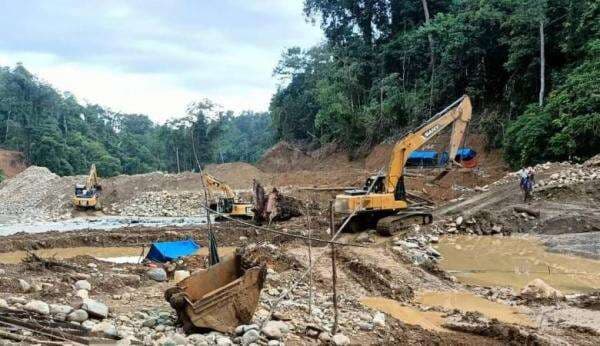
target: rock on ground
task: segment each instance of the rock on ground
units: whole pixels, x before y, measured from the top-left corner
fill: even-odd
[[[75,281],[75,286],[76,290],[85,290],[90,291],[91,289],[91,284],[86,280],[80,280],[76,282]]]
[[[338,346],[343,346],[348,345],[350,344],[350,340],[348,337],[341,333],[337,333],[339,334],[335,334],[331,339],[332,344]]]
[[[67,315],[67,320],[70,321],[82,323],[88,319],[88,314],[85,310],[79,309],[73,311]]]
[[[33,300],[29,302],[24,306],[25,310],[37,312],[41,314],[47,315],[50,314],[50,309],[48,304],[42,301],[37,300]]]
[[[162,268],[153,268],[149,270],[148,269],[147,273],[150,278],[156,281],[160,282],[165,281],[167,280],[167,276],[166,271]]]
[[[90,299],[84,299],[81,309],[87,311],[90,316],[100,318],[102,319],[107,317],[108,315],[108,307],[104,304],[100,302]]]
[[[521,292],[521,296],[526,298],[539,299],[560,299],[564,298],[564,294],[560,291],[552,287],[546,283],[542,280],[538,278],[533,280],[525,286]]]

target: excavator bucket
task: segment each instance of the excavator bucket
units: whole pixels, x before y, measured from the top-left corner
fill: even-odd
[[[249,324],[257,307],[260,295],[266,276],[266,266],[262,265],[251,267],[246,269],[242,268],[242,257],[239,253],[234,256],[226,258],[217,264],[206,269],[193,274],[165,292],[165,298],[176,311],[185,332],[190,333],[196,330],[204,331],[213,330],[225,333],[233,333],[236,327],[243,324]]]

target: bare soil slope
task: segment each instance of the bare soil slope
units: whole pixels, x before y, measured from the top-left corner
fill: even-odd
[[[27,166],[25,163],[25,159],[22,153],[17,151],[12,151],[0,149],[0,170],[2,170],[7,178],[10,178],[21,172],[27,168]]]

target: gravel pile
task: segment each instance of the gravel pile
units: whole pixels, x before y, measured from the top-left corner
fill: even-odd
[[[62,213],[58,205],[62,205],[61,201],[64,196],[60,196],[64,180],[44,167],[31,166],[21,173],[11,179],[9,179],[0,184],[0,215],[17,216],[22,220],[30,219],[35,220],[56,217]],[[53,203],[47,204],[49,194],[53,194],[58,198],[54,198]]]
[[[205,212],[200,205],[204,203],[204,197],[202,193],[189,191],[179,192],[159,191],[161,192],[143,192],[128,201],[113,204],[112,211],[126,216],[152,216],[175,217],[192,217],[205,215]]]
[[[534,166],[533,168],[536,174],[538,174],[549,170],[558,168],[558,172],[551,174],[549,178],[543,180],[539,180],[535,183],[537,187],[552,186],[558,186],[558,187],[600,179],[600,165],[598,164],[600,158],[597,156],[581,164],[574,164],[567,162],[554,163],[548,162]],[[501,179],[491,184],[494,185],[501,185],[510,182],[518,181],[517,172],[510,172]]]

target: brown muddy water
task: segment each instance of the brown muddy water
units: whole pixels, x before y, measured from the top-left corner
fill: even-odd
[[[499,303],[493,302],[468,292],[424,292],[417,295],[416,301],[424,305],[441,307],[450,310],[456,309],[465,312],[479,312],[489,318],[495,318],[503,322],[523,325],[528,326],[534,326],[534,322],[523,313],[525,312],[518,308]]]
[[[533,279],[540,278],[553,287],[559,289],[564,293],[589,292],[600,288],[600,260],[595,260],[574,256],[547,252],[545,248],[538,239],[533,236],[492,237],[488,236],[462,236],[443,237],[435,248],[442,254],[441,267],[456,277],[461,283],[485,286],[504,286],[520,290]]]
[[[144,259],[149,249],[147,246],[143,248],[141,247],[82,247],[60,248],[35,250],[33,252],[42,257],[50,257],[54,256],[58,259],[67,259],[82,255],[87,255],[92,256],[100,260],[116,263],[138,263]],[[19,263],[27,255],[27,251],[14,251],[12,252],[0,253],[0,263],[11,264]],[[233,254],[236,248],[234,247],[219,247],[218,252],[221,257]],[[196,254],[205,256],[208,255],[208,247],[201,247]]]
[[[456,309],[465,312],[479,312],[489,318],[495,318],[503,322],[528,326],[535,326],[535,324],[525,313],[518,308],[490,301],[469,292],[422,292],[417,295],[415,301],[425,306],[432,307],[440,307],[448,310],[452,310]],[[443,327],[444,320],[443,313],[435,311],[422,311],[417,308],[403,305],[399,302],[392,299],[380,297],[364,297],[359,300],[363,305],[388,314],[393,317],[407,324],[417,325],[429,330],[436,331],[450,331]]]
[[[144,248],[140,247],[81,247],[59,248],[35,250],[33,252],[42,257],[50,257],[54,256],[58,259],[67,259],[82,255],[88,255],[100,259],[105,259],[108,261],[120,263],[135,263],[139,262],[140,258],[143,259],[147,253],[148,248]],[[13,264],[18,263],[27,256],[27,251],[14,251],[12,252],[0,253],[0,263]]]
[[[435,331],[449,331],[441,326],[444,322],[443,314],[439,312],[429,311],[421,311],[413,307],[403,305],[396,300],[380,297],[364,297],[359,300],[362,304],[375,310],[383,312],[407,324],[416,325],[420,326],[425,329]]]

